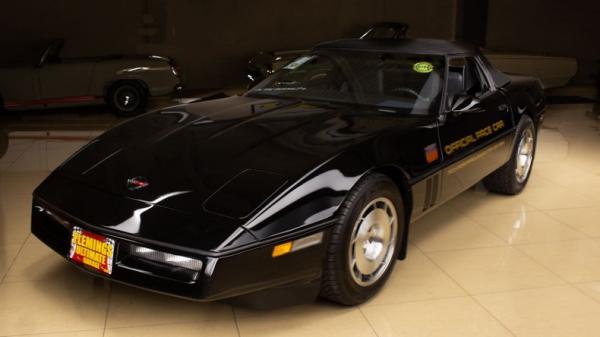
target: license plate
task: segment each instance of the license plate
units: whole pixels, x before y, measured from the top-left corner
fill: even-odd
[[[78,227],[73,227],[69,259],[77,263],[83,265],[100,272],[104,274],[110,275],[112,271],[114,253],[115,241],[110,238],[84,230]]]

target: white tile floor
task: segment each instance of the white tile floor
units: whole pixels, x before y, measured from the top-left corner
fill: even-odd
[[[29,234],[30,196],[34,187],[56,166],[85,142],[73,141],[12,139],[8,153],[0,159],[0,336],[34,335],[39,336],[244,336],[340,336],[483,337],[487,336],[550,337],[600,336],[600,161],[600,121],[591,112],[592,105],[552,105],[540,135],[539,149],[531,180],[525,192],[515,197],[491,195],[479,186],[468,191],[415,224],[411,233],[408,259],[398,264],[386,287],[371,301],[359,307],[347,308],[321,302],[266,312],[235,308],[223,303],[206,304],[190,302],[109,283],[76,270]]]

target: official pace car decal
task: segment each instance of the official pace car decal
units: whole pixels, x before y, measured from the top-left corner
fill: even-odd
[[[452,175],[461,170],[472,163],[477,161],[486,156],[490,153],[493,152],[502,147],[505,146],[506,142],[505,140],[501,140],[490,146],[484,150],[479,152],[475,155],[470,157],[466,160],[460,162],[456,165],[447,170],[448,175]]]
[[[485,138],[502,129],[506,126],[503,120],[500,120],[477,131],[473,134],[468,135],[444,147],[444,152],[448,155],[450,155],[458,150],[465,148],[483,138]]]
[[[415,72],[422,73],[430,73],[433,71],[434,67],[432,63],[424,61],[416,63],[413,65],[413,69]]]
[[[74,227],[73,230],[69,257],[72,261],[92,268],[106,274],[110,275],[112,270],[115,242],[114,240],[101,235],[88,232],[78,227]]]

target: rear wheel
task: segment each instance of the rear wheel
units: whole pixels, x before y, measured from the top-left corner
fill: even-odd
[[[108,89],[106,100],[111,110],[117,115],[126,117],[138,115],[144,111],[147,103],[147,95],[143,87],[136,83],[127,81],[128,82],[118,82]]]
[[[352,190],[340,210],[341,214],[340,220],[334,227],[327,248],[327,257],[324,268],[321,289],[321,296],[344,305],[354,305],[362,303],[371,298],[386,282],[394,267],[401,243],[401,237],[404,232],[404,211],[401,196],[394,183],[384,175],[378,174],[372,174],[362,179]]]
[[[537,140],[536,130],[533,122],[529,116],[523,115],[517,128],[517,140],[513,149],[510,161],[483,180],[484,185],[489,191],[502,194],[513,195],[520,193],[526,185],[529,179],[535,155]]]

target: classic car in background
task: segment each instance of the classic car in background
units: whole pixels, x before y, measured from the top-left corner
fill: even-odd
[[[61,58],[63,40],[54,40],[46,48],[36,64],[0,67],[0,109],[17,110],[41,109],[55,107],[107,104],[116,114],[130,116],[144,112],[148,96],[158,96],[169,95],[181,88],[181,78],[177,66],[173,60],[166,57],[153,55],[147,56],[133,56],[117,55],[101,57]]]
[[[544,89],[555,88],[565,86],[575,75],[577,71],[577,62],[575,58],[533,55],[518,53],[510,53],[487,50],[483,50],[484,55],[496,68],[505,73],[519,75],[526,75],[538,78],[541,82]],[[252,87],[257,84],[263,79],[281,68],[291,61],[308,52],[307,50],[293,50],[289,51],[277,51],[273,52],[261,51],[249,61],[247,70],[248,86]],[[381,22],[374,25],[361,35],[359,39],[405,39],[409,26],[403,23],[387,22]]]

